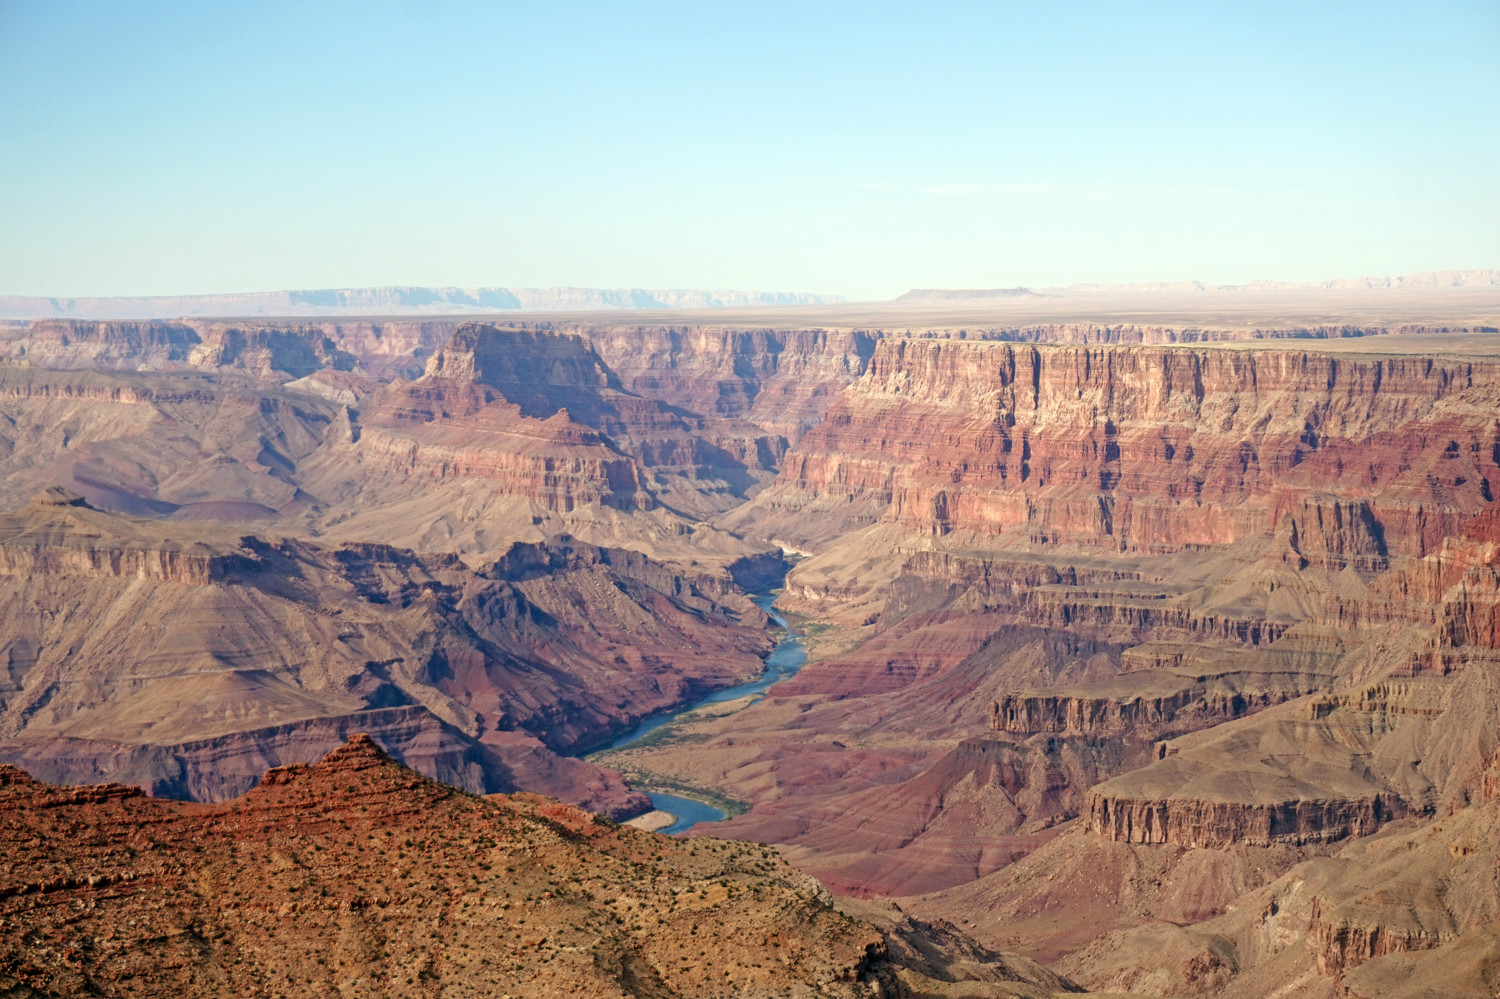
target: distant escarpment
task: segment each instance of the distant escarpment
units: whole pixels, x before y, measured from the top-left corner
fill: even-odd
[[[1500,269],[1473,269],[1417,272],[1396,276],[1373,276],[1309,282],[1258,280],[1242,284],[1213,284],[1195,280],[1106,284],[1084,283],[1035,289],[1024,287],[969,289],[913,289],[896,298],[894,302],[909,304],[937,301],[981,301],[989,299],[1046,297],[1067,299],[1103,295],[1148,296],[1185,296],[1210,302],[1217,297],[1236,294],[1259,295],[1292,292],[1403,290],[1443,288],[1485,288],[1500,284]]]
[[[66,297],[0,296],[0,317],[26,319],[65,317],[80,319],[149,319],[173,316],[216,316],[223,317],[473,315],[519,310],[536,311],[573,311],[748,307],[842,303],[842,297],[793,292],[748,292],[732,290],[548,288],[386,286],[376,287],[170,296]]]

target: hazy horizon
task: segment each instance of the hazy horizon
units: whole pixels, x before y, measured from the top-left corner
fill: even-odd
[[[888,302],[913,291],[1017,291],[1037,294],[1110,288],[1132,291],[1186,290],[1194,284],[1206,291],[1250,291],[1266,285],[1294,285],[1311,291],[1319,285],[1352,284],[1356,282],[1400,281],[1434,275],[1500,276],[1500,267],[1429,267],[1395,275],[1327,275],[1312,281],[1291,281],[1266,274],[1246,281],[1211,282],[1193,278],[1153,279],[1125,282],[1075,281],[1060,285],[994,285],[967,287],[960,285],[910,285],[884,299],[861,299],[814,288],[689,288],[679,284],[656,288],[628,287],[602,288],[596,285],[562,284],[528,287],[500,282],[473,285],[445,284],[426,285],[415,282],[316,288],[242,288],[214,291],[151,291],[113,296],[98,294],[75,294],[71,296],[41,296],[37,294],[13,294],[0,287],[0,299],[212,299],[239,296],[275,296],[279,294],[314,294],[410,290],[441,291],[587,291],[669,293],[733,294],[783,294],[858,303]]]
[[[199,299],[407,291],[506,292],[587,292],[769,296],[776,295],[824,300],[824,304],[881,304],[914,292],[1015,292],[1033,294],[1054,294],[1105,289],[1142,293],[1199,290],[1213,292],[1276,290],[1318,290],[1320,285],[1339,286],[1342,291],[1361,282],[1401,281],[1432,276],[1481,276],[1489,279],[1481,283],[1472,281],[1450,285],[1426,283],[1407,286],[1431,289],[1496,285],[1500,267],[1471,268],[1428,268],[1396,274],[1329,275],[1319,279],[1290,281],[1269,275],[1241,281],[1211,282],[1190,278],[1112,282],[1081,280],[1059,285],[959,286],[955,285],[922,287],[912,284],[885,298],[859,298],[827,290],[800,288],[689,288],[681,285],[646,288],[638,286],[603,287],[574,284],[526,287],[498,282],[471,285],[402,283],[318,287],[249,288],[199,292],[158,291],[115,295],[80,294],[72,295],[13,294],[0,287],[0,300],[26,299],[72,301],[126,299],[141,300]],[[788,302],[797,307],[818,302]]]

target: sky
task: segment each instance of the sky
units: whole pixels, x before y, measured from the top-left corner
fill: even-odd
[[[1500,0],[1420,3],[700,3],[199,3],[0,0],[0,294],[66,296],[200,293],[390,285],[650,287],[804,291],[882,300],[913,287],[1040,287],[1078,282],[1308,280],[1500,265]]]

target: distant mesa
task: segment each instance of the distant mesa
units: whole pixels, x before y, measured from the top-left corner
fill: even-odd
[[[391,286],[379,287],[174,296],[108,297],[74,298],[0,295],[0,319],[78,318],[83,319],[152,319],[211,316],[222,317],[379,316],[487,314],[521,311],[622,311],[826,305],[843,303],[843,297],[793,292],[755,292],[712,290],[652,290],[644,289],[456,287]]]
[[[1025,287],[981,289],[914,289],[894,299],[898,303],[917,303],[921,304],[960,301],[976,301],[1030,297],[1037,297],[1037,292]]]
[[[985,289],[913,289],[895,299],[898,304],[935,304],[957,302],[973,302],[1030,297],[1070,298],[1102,295],[1153,296],[1215,294],[1245,294],[1381,290],[1387,289],[1428,290],[1500,286],[1500,269],[1478,269],[1421,272],[1392,277],[1366,277],[1315,282],[1254,281],[1244,284],[1211,284],[1195,281],[1106,284],[1084,283],[1033,290],[1025,287]]]
[[[62,297],[0,295],[0,320],[145,320],[211,318],[218,319],[368,317],[441,317],[531,313],[635,312],[833,306],[847,304],[843,296],[797,292],[670,289],[555,287],[547,288],[388,286],[170,296]],[[897,306],[1066,299],[1096,300],[1102,297],[1250,295],[1404,290],[1438,292],[1454,289],[1500,287],[1500,268],[1419,272],[1397,277],[1361,277],[1312,282],[1255,281],[1244,284],[1212,284],[1196,281],[1107,284],[1076,283],[1065,287],[939,288],[913,289],[890,301]]]

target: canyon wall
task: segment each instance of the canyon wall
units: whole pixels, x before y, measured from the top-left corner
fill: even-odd
[[[827,621],[849,636],[729,727],[694,726],[689,744],[642,751],[632,767],[677,764],[716,775],[757,805],[731,827],[781,842],[796,861],[850,891],[932,891],[922,910],[994,920],[998,896],[1008,900],[996,934],[1034,934],[1038,954],[1091,942],[1096,908],[1141,893],[1125,924],[1216,919],[1236,898],[1219,883],[1227,870],[1249,890],[1276,881],[1301,862],[1472,806],[1500,731],[1490,690],[1496,632],[1495,488],[1500,487],[1500,367],[1491,356],[1402,356],[1355,350],[1121,345],[1118,332],[1078,328],[1075,338],[1115,337],[1115,345],[1023,345],[996,337],[880,337],[864,373],[787,453],[778,480],[719,524],[810,551],[791,573],[781,606]],[[1413,948],[1445,948],[1459,937],[1399,928],[1391,917],[1364,914],[1305,937],[1328,940],[1296,955],[1309,974],[1337,975]],[[1181,979],[1162,971],[1160,951],[1138,950],[1134,969],[1167,975],[1164,994],[1194,994],[1241,980],[1251,996],[1262,957],[1185,936]],[[1078,647],[1058,660],[1016,640],[1030,628]],[[910,754],[932,753],[940,732],[964,746],[910,775]],[[1101,944],[1077,965],[1118,986],[1102,969],[1139,942],[1121,951]],[[965,820],[984,828],[986,853],[954,846]],[[898,740],[890,718],[927,726]],[[774,724],[794,727],[776,757]],[[1149,878],[1180,863],[1169,885]],[[880,774],[866,790],[851,775]]]
[[[117,372],[49,370],[24,363],[0,362],[0,449],[7,474],[0,481],[0,509],[16,506],[44,488],[59,483],[99,505],[135,515],[189,518],[211,517],[262,522],[307,508],[310,500],[294,480],[299,467],[324,445],[331,430],[348,419],[343,406],[269,385],[197,372]]]
[[[355,367],[378,379],[420,376],[426,359],[449,338],[459,322],[451,319],[417,320],[227,321],[191,318],[175,320],[114,320],[48,319],[0,327],[0,357],[25,360],[42,367],[65,370],[159,371],[205,369],[236,371],[275,381],[299,378],[320,370],[349,370]]]
[[[787,459],[776,486],[758,500],[758,513],[769,521],[806,513],[831,517],[867,505],[914,531],[940,536],[953,531],[1019,535],[1034,543],[1079,542],[1135,552],[1165,551],[1271,534],[1288,514],[1300,523],[1291,542],[1310,557],[1372,564],[1390,554],[1426,554],[1469,519],[1500,489],[1492,400],[1500,382],[1500,366],[1493,361],[1391,357],[1348,358],[1279,349],[1256,350],[1045,346],[889,339],[879,342],[868,371]]]
[[[392,473],[456,480],[489,479],[503,493],[529,500],[554,513],[568,513],[592,503],[646,511],[662,505],[688,515],[703,515],[735,505],[773,476],[787,445],[784,438],[733,415],[702,414],[629,391],[587,339],[570,333],[508,329],[469,323],[429,359],[424,377],[409,383],[399,381],[364,398],[345,454],[356,461]]]
[[[817,424],[849,383],[863,374],[880,333],[860,330],[644,326],[616,327],[577,327],[631,391],[700,413],[742,418],[796,443],[808,429]]]

